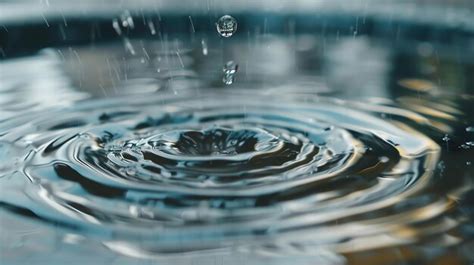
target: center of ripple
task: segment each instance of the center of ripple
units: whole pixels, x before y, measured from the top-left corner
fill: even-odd
[[[218,128],[209,128],[202,130],[175,130],[166,132],[150,139],[149,144],[154,148],[171,155],[181,156],[202,157],[218,156],[226,157],[265,151],[276,148],[282,144],[278,137],[266,131],[259,129],[240,129]]]

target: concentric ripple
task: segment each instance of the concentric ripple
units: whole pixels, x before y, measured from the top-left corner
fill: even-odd
[[[17,180],[22,178],[16,174],[25,175],[29,181],[23,183],[25,198],[0,196],[2,203],[12,208],[27,209],[40,219],[74,229],[98,239],[113,250],[136,249],[125,254],[148,255],[227,247],[239,244],[244,237],[264,241],[279,234],[291,241],[302,241],[317,245],[332,246],[339,251],[346,251],[348,242],[377,239],[380,245],[399,244],[410,240],[409,236],[398,235],[400,228],[418,222],[429,220],[447,210],[451,202],[441,198],[430,198],[411,203],[426,187],[438,162],[439,146],[427,137],[399,121],[382,119],[383,108],[312,96],[271,97],[267,95],[256,95],[202,92],[198,94],[161,95],[80,103],[70,109],[52,110],[4,121],[1,126],[1,141],[12,143],[24,152],[17,154],[22,170],[13,174]],[[416,114],[405,111],[403,118],[418,122]],[[370,244],[362,244],[364,248],[371,248]]]

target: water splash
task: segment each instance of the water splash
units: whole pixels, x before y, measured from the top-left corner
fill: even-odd
[[[233,84],[235,79],[235,74],[237,73],[238,69],[238,64],[237,64],[233,61],[228,61],[223,68],[223,74],[224,72],[223,80],[224,84],[229,85]]]

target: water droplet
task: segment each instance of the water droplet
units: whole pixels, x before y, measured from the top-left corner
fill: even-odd
[[[122,33],[119,23],[117,19],[114,19],[112,22],[112,26],[116,32],[119,36],[123,34]]]
[[[437,165],[438,170],[442,172],[444,172],[444,171],[446,167],[445,163],[444,161],[440,161]]]
[[[192,32],[194,33],[195,31],[194,24],[191,16],[189,16],[190,23]]]
[[[230,61],[226,63],[223,69],[224,74],[223,81],[226,85],[230,85],[233,84],[235,77],[236,72],[237,74],[238,68],[238,63],[237,65],[234,61]]]
[[[472,147],[466,144],[462,144],[462,145],[458,147],[466,150],[471,148]]]
[[[149,20],[148,22],[148,26],[152,35],[156,35],[156,29],[154,25],[153,21]]]
[[[131,53],[133,55],[137,54],[136,53],[134,48],[132,44],[128,38],[125,38],[123,39],[124,43],[125,49]]]
[[[208,47],[206,41],[203,39],[201,42],[202,47],[202,51],[203,55],[207,56],[208,54]]]
[[[474,132],[474,126],[470,126],[466,128],[466,132]]]
[[[120,17],[121,18],[122,26],[124,27],[128,27],[132,29],[134,29],[134,22],[130,13],[127,9],[126,11],[123,12]]]
[[[236,32],[237,28],[237,23],[236,19],[231,16],[227,15],[223,15],[217,22],[216,25],[218,33],[223,37],[230,37]]]
[[[466,164],[466,165],[470,166],[471,165],[471,161],[467,161]]]
[[[441,139],[446,142],[447,142],[451,140],[447,134]]]
[[[389,160],[389,158],[385,156],[381,156],[383,157],[379,157],[379,161],[382,163],[387,163]]]

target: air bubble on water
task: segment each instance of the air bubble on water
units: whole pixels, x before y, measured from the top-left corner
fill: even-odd
[[[470,126],[466,128],[466,132],[474,132],[474,126]]]
[[[224,75],[223,80],[224,84],[229,85],[233,84],[235,77],[236,72],[237,74],[238,68],[238,63],[237,65],[234,61],[230,61],[226,63],[223,69]]]
[[[202,51],[203,55],[207,56],[208,54],[208,47],[206,42],[203,38],[201,41],[202,49]]]
[[[224,15],[217,21],[216,26],[218,33],[223,37],[230,37],[236,32],[237,28],[237,23],[236,19],[229,15]]]

